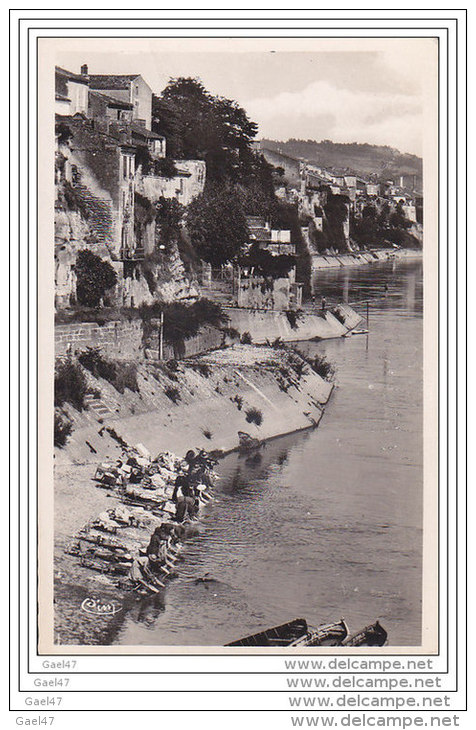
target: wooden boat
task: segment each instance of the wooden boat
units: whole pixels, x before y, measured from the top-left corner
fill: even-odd
[[[307,637],[304,642],[298,641],[292,643],[291,646],[337,646],[341,645],[348,635],[348,627],[343,618],[340,621],[320,626],[313,630],[310,629]]]
[[[300,618],[226,644],[226,646],[243,646],[247,647],[260,646],[291,647],[314,646],[330,646],[339,645],[348,634],[348,630],[344,620],[334,623],[321,626],[314,630],[309,629],[306,619]]]
[[[367,646],[383,646],[387,640],[387,632],[381,625],[378,620],[373,624],[369,625],[346,639],[342,642],[342,646],[350,647]]]

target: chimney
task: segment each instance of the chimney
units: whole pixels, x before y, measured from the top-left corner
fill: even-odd
[[[89,65],[85,64],[81,66],[81,75],[86,76],[88,75],[88,66]]]

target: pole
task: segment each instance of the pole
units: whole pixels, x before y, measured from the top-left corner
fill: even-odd
[[[367,330],[369,327],[369,303],[367,300],[366,305],[366,318]]]
[[[163,360],[163,334],[164,314],[162,310],[160,313],[160,320],[159,341],[159,360]]]

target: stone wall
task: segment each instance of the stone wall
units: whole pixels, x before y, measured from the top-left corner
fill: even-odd
[[[84,350],[88,347],[99,347],[105,355],[117,359],[125,359],[138,360],[144,358],[159,360],[159,342],[158,331],[154,331],[149,335],[145,351],[143,345],[143,329],[141,320],[135,320],[131,322],[113,321],[101,325],[94,323],[78,323],[55,325],[55,355],[59,356]],[[219,347],[223,342],[224,336],[221,331],[210,327],[205,327],[197,335],[174,347],[164,342],[163,351],[163,359],[168,360],[194,356]]]
[[[106,355],[120,359],[137,359],[142,357],[142,323],[139,319],[131,322],[113,321],[100,325],[96,323],[76,323],[56,325],[55,330],[55,355],[59,356],[84,350],[88,347],[99,347]]]

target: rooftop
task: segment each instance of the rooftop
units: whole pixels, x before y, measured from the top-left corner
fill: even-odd
[[[90,88],[98,90],[104,89],[105,90],[126,90],[129,88],[131,81],[132,81],[140,76],[139,74],[115,75],[110,74],[106,75],[88,75]]]
[[[88,86],[88,77],[83,75],[76,74],[69,71],[58,66],[55,66],[55,75],[58,81],[58,77],[62,78],[66,81],[70,80],[75,82],[84,84]]]
[[[125,109],[130,110],[134,108],[132,103],[114,98],[100,91],[95,91],[91,90],[90,95],[98,98],[105,99],[108,105],[113,108]]]

